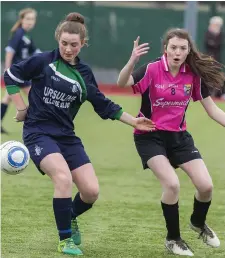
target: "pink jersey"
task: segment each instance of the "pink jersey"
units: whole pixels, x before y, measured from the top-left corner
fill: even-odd
[[[141,67],[132,74],[134,81],[133,89],[134,93],[141,93],[142,97],[142,101],[141,108],[138,115],[139,117],[143,116],[151,119],[156,125],[156,130],[173,131],[185,131],[186,129],[185,113],[192,97],[194,101],[202,100],[210,95],[208,90],[201,80],[201,78],[192,73],[187,64],[182,65],[178,74],[175,78],[172,76],[168,69],[167,61],[164,54],[162,57],[153,62]],[[140,134],[145,132],[135,130],[135,134]]]

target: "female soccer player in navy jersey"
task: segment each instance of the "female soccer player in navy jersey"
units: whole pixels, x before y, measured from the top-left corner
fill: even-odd
[[[28,33],[28,32],[32,30],[36,22],[36,18],[37,14],[35,10],[31,8],[27,8],[20,11],[18,21],[14,25],[11,30],[11,36],[7,46],[5,49],[6,53],[5,58],[5,69],[8,69],[12,64],[17,63],[26,59],[33,54],[41,51],[36,48],[33,42]],[[10,97],[6,90],[6,92],[1,103],[1,120],[3,120],[10,102]],[[28,81],[23,82],[20,86],[24,92],[28,95],[30,88],[30,82]],[[8,132],[1,127],[1,132],[4,133]]]
[[[135,129],[134,138],[137,150],[141,158],[144,168],[150,168],[161,183],[163,190],[161,204],[166,223],[167,231],[168,231],[165,244],[168,250],[173,254],[194,256],[192,252],[180,236],[178,202],[180,184],[174,169],[179,167],[185,171],[191,179],[197,190],[194,199],[194,209],[190,221],[191,228],[200,234],[206,244],[213,247],[218,247],[220,242],[214,231],[206,225],[206,216],[211,202],[213,185],[212,180],[198,150],[195,146],[192,137],[186,130],[185,113],[188,107],[191,98],[195,101],[199,100],[210,117],[223,126],[225,126],[225,113],[220,109],[216,105],[210,97],[210,89],[217,88],[222,88],[225,77],[222,71],[222,65],[211,58],[198,52],[188,33],[182,29],[171,29],[166,33],[163,44],[164,50],[163,56],[155,61],[147,64],[134,71],[134,68],[140,57],[148,52],[149,48],[147,43],[139,45],[139,36],[134,43],[132,54],[128,62],[121,71],[118,80],[119,87],[132,86],[134,93],[141,93],[142,99],[142,103],[138,117],[145,117],[150,119],[156,124],[156,130],[149,132],[145,132]]]
[[[23,138],[25,144],[29,150],[31,158],[41,173],[46,174],[50,177],[54,185],[54,191],[53,206],[57,228],[58,228],[60,240],[57,251],[68,254],[79,255],[83,252],[77,247],[81,242],[79,230],[77,224],[76,217],[90,209],[98,197],[99,189],[98,181],[91,163],[86,153],[79,137],[75,135],[73,120],[78,112],[81,105],[87,100],[93,105],[94,109],[102,119],[115,119],[132,126],[138,130],[149,131],[154,128],[154,124],[148,118],[135,118],[127,113],[123,112],[122,108],[105,97],[98,89],[93,73],[89,66],[79,59],[78,54],[87,41],[87,30],[85,25],[83,16],[77,13],[71,13],[58,26],[55,33],[55,36],[59,44],[59,49],[35,55],[23,62],[11,66],[5,73],[4,77],[7,89],[17,109],[16,121],[24,121]],[[32,86],[29,95],[29,107],[27,108],[19,92],[18,85],[26,80],[32,80]],[[76,195],[73,201],[71,200],[73,181],[75,183],[79,191]]]

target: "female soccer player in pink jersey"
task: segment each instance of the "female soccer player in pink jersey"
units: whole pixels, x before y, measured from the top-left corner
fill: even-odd
[[[147,43],[139,45],[139,36],[134,43],[132,54],[128,62],[121,71],[117,82],[120,87],[132,86],[134,93],[140,93],[142,97],[142,102],[138,117],[144,116],[152,120],[156,125],[156,130],[147,133],[137,130],[134,131],[134,140],[144,168],[150,168],[161,183],[163,190],[161,204],[167,228],[166,247],[173,254],[193,256],[193,253],[180,235],[178,202],[179,196],[179,180],[173,168],[179,167],[186,172],[191,179],[197,191],[194,197],[194,205],[193,212],[190,219],[190,228],[197,232],[206,244],[213,247],[219,247],[220,242],[214,231],[206,225],[206,216],[211,203],[212,195],[213,183],[205,164],[198,150],[195,146],[192,136],[186,130],[185,113],[192,98],[195,102],[199,100],[210,117],[221,125],[225,127],[225,114],[213,101],[210,96],[210,90],[216,88],[221,89],[225,80],[225,76],[222,70],[222,65],[214,60],[210,56],[204,55],[197,50],[188,33],[182,29],[171,29],[166,33],[163,44],[164,50],[163,56],[155,61],[145,65],[133,72],[135,66],[141,56],[148,53],[149,48]]]

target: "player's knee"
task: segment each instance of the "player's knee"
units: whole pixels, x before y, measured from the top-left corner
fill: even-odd
[[[168,192],[169,192],[174,195],[178,195],[180,190],[180,185],[178,181],[174,181],[176,182],[172,182],[168,183],[167,187],[166,187]]]
[[[72,183],[72,178],[65,173],[58,172],[58,175],[54,177],[54,183],[56,190],[62,193],[65,193],[72,192],[73,182]]]
[[[99,187],[98,185],[95,185],[87,187],[83,193],[81,193],[83,200],[88,203],[93,203],[98,199],[99,193]]]
[[[213,184],[209,183],[207,183],[205,184],[200,187],[199,186],[198,192],[202,195],[210,195],[212,193],[213,189]]]

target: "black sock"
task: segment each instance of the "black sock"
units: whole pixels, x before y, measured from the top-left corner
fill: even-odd
[[[179,210],[178,201],[177,203],[172,205],[161,202],[162,210],[163,210],[163,214],[165,218],[167,230],[167,240],[176,240],[180,239],[180,235],[179,218]]]
[[[72,202],[72,198],[53,198],[53,207],[56,223],[59,234],[60,240],[63,240],[71,237],[71,214]]]
[[[6,113],[8,106],[8,104],[1,103],[1,121],[3,119]]]
[[[206,216],[208,212],[209,206],[210,208],[211,201],[207,202],[201,202],[196,199],[196,197],[194,197],[193,214],[192,212],[191,218],[191,222],[194,226],[199,227],[205,226],[204,225],[206,220]]]
[[[83,202],[81,198],[80,197],[80,193],[78,192],[75,197],[72,204],[72,217],[75,218],[85,212],[91,208],[92,208],[93,204],[91,204]]]

